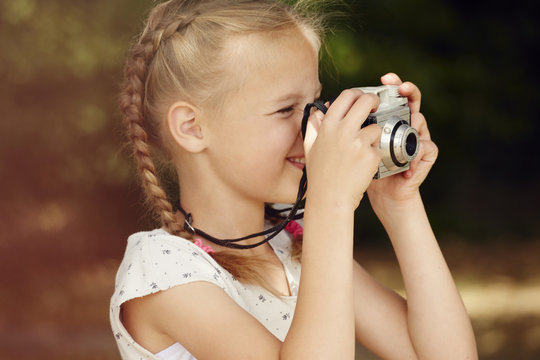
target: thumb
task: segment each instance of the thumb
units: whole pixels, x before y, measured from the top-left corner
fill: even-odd
[[[312,147],[317,137],[318,133],[324,115],[319,109],[309,116],[304,139],[304,150],[306,155],[308,154]]]

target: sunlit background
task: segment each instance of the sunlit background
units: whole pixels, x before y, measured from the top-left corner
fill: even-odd
[[[152,226],[145,214],[129,157],[125,149],[116,101],[122,66],[128,44],[139,30],[142,17],[153,4],[151,0],[84,1],[80,0],[0,0],[0,184],[0,359],[119,359],[108,321],[108,302],[114,286],[114,276],[129,234]],[[441,155],[422,191],[435,230],[473,320],[481,359],[539,359],[540,351],[540,173],[537,159],[540,112],[538,59],[534,56],[538,42],[537,7],[532,1],[508,3],[482,1],[416,0],[350,1],[349,16],[328,40],[333,65],[327,60],[321,76],[327,98],[337,95],[342,88],[377,84],[379,76],[391,70],[416,83],[423,92],[423,110]],[[403,291],[393,251],[365,201],[357,212],[356,257],[379,279],[396,290]],[[360,349],[358,358],[374,358]]]

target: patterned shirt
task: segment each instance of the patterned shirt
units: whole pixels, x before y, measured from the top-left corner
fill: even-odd
[[[254,317],[281,341],[285,339],[293,317],[296,303],[300,273],[300,264],[291,259],[291,238],[284,230],[269,242],[283,265],[291,292],[291,296],[276,297],[261,287],[244,284],[238,281],[209,255],[190,241],[170,234],[160,228],[152,231],[133,234],[128,239],[127,249],[117,274],[115,290],[110,303],[110,321],[121,355],[123,359],[159,359],[164,357],[153,354],[134,341],[121,322],[120,313],[121,305],[126,301],[192,282],[205,281],[220,287],[240,306]],[[176,354],[174,358],[190,360],[196,359],[180,344],[176,343],[162,352],[175,349]]]

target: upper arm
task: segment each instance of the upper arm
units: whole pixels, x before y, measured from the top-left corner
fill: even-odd
[[[354,266],[354,299],[356,340],[382,358],[387,359],[416,359],[417,357],[410,338],[407,323],[407,303],[401,296],[380,284],[355,261]]]
[[[127,302],[123,305],[124,323],[127,329],[137,342],[152,352],[157,352],[177,341],[199,360],[210,359],[246,359],[251,358],[278,359],[281,346],[281,342],[268,331],[264,326],[237,304],[219,287],[208,282],[201,281],[186,284]]]

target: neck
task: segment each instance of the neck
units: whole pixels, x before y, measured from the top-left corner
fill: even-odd
[[[214,182],[183,176],[180,181],[180,194],[181,204],[184,210],[192,215],[192,226],[217,239],[234,239],[260,232],[264,230],[264,202],[240,197],[228,188],[220,186]],[[250,249],[234,250],[246,255],[257,254],[268,251],[265,245]],[[261,236],[237,242],[235,244],[250,245],[261,241],[265,238]],[[218,245],[210,244],[216,250],[227,249]],[[211,189],[214,191],[196,191],[192,189]]]

